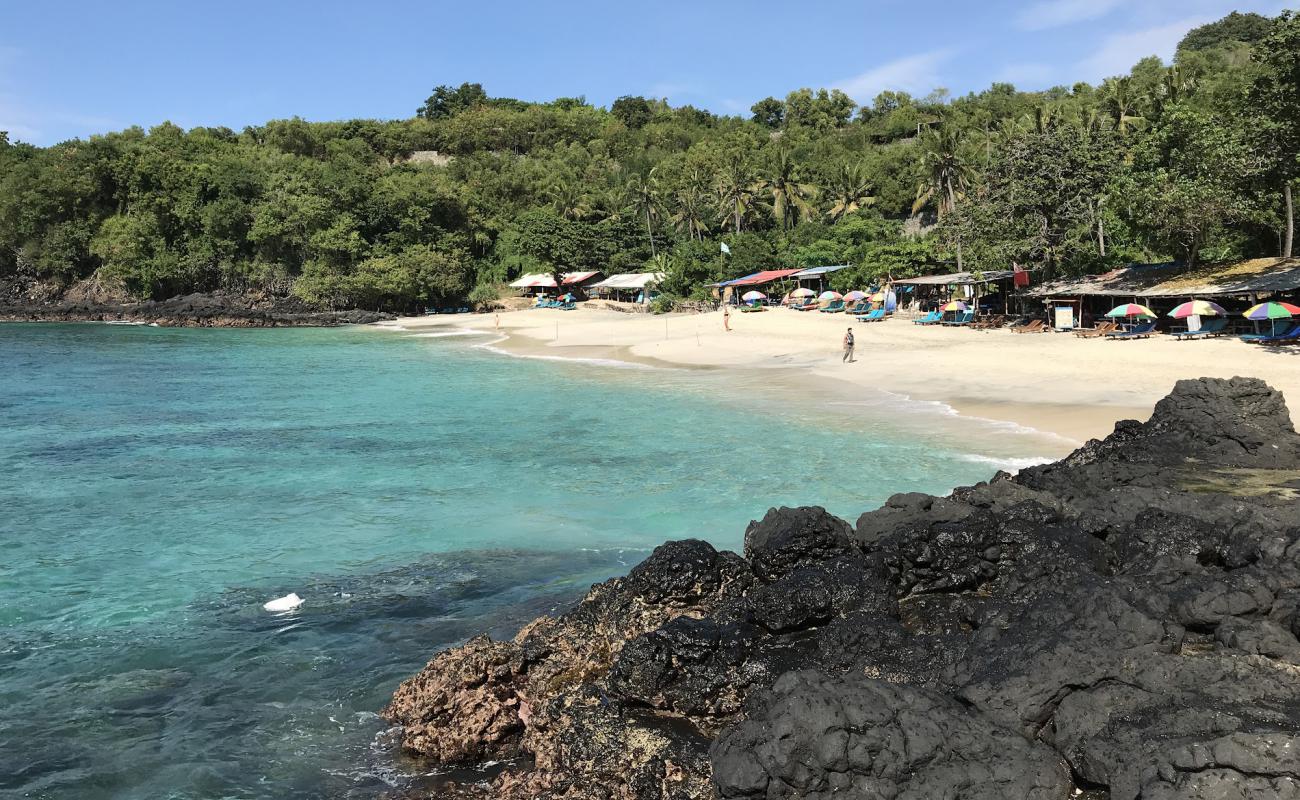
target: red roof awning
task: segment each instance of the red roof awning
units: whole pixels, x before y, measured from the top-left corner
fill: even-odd
[[[563,281],[563,285],[569,285],[581,283],[599,274],[599,271],[586,271],[584,272],[573,272],[565,274]]]
[[[733,286],[743,286],[758,285],[766,283],[786,277],[802,270],[802,268],[794,269],[772,270],[763,271],[730,283]]]

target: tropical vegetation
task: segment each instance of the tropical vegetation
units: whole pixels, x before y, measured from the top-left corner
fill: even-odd
[[[671,294],[702,296],[708,283],[766,268],[849,263],[834,281],[846,285],[927,271],[1032,266],[1043,275],[1090,273],[1135,260],[1198,262],[1292,253],[1295,185],[1300,176],[1300,18],[1287,11],[1276,18],[1236,13],[1187,34],[1170,65],[1153,56],[1096,86],[1082,83],[1029,93],[1003,83],[957,98],[940,89],[923,98],[887,90],[863,107],[839,90],[801,90],[755,102],[750,118],[720,115],[654,98],[625,96],[603,109],[578,96],[537,103],[489,96],[481,85],[439,86],[409,120],[312,123],[296,118],[245,128],[134,128],[41,148],[0,137],[0,282],[67,288],[87,278],[153,299],[196,291],[289,293],[327,306],[405,309],[465,298],[486,299],[519,273],[587,268],[615,272],[663,269]]]

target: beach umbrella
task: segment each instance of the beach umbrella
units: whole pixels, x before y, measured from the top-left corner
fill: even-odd
[[[572,293],[566,293],[559,299],[566,301],[572,301],[576,299]]]
[[[1155,318],[1156,316],[1150,309],[1143,305],[1134,303],[1129,303],[1118,306],[1106,313],[1106,317],[1142,317]]]
[[[968,310],[967,305],[961,301],[951,301],[941,307],[941,311],[946,312],[964,312]]]
[[[1181,304],[1169,312],[1168,316],[1174,318],[1181,319],[1193,316],[1213,316],[1225,314],[1225,309],[1216,303],[1202,300],[1195,300]]]
[[[741,299],[748,302],[766,299],[766,295],[763,293],[755,290],[745,293]]]
[[[868,297],[865,292],[858,290],[854,290],[844,295],[844,300],[858,300]]]
[[[831,301],[843,299],[843,297],[840,293],[829,290],[821,293],[818,297],[819,300],[824,301]]]
[[[1289,303],[1281,302],[1267,302],[1253,306],[1245,311],[1243,315],[1248,319],[1255,320],[1270,320],[1288,318],[1300,313],[1300,307]]]
[[[814,291],[805,287],[801,287],[791,291],[789,296],[798,298],[801,297],[811,297],[817,295]]]
[[[881,290],[876,292],[870,296],[869,300],[874,303],[880,303],[885,301],[887,297],[885,290]]]

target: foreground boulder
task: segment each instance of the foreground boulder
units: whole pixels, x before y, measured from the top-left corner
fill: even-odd
[[[1145,423],[1126,421],[1061,461],[955,491],[947,498],[900,494],[851,525],[819,508],[773,509],[746,531],[744,558],[693,540],[665,544],[627,576],[596,585],[570,613],[533,622],[508,643],[479,638],[442,653],[398,689],[384,716],[400,726],[403,749],[438,766],[470,770],[505,761],[505,771],[439,787],[439,796],[525,798],[892,798],[1161,799],[1300,798],[1300,443],[1280,394],[1256,379],[1181,381]]]

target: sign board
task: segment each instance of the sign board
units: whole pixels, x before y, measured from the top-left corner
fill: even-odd
[[[1072,306],[1056,306],[1054,309],[1054,327],[1058,329],[1071,329],[1075,327],[1074,310]]]

